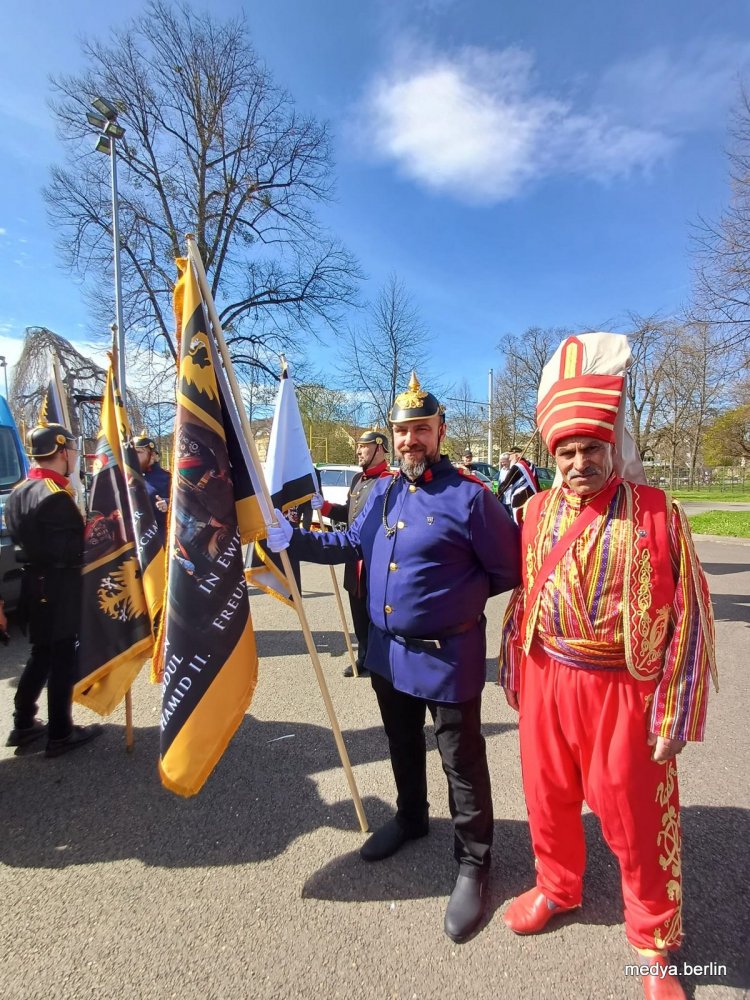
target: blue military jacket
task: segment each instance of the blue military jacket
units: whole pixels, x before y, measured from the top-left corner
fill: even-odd
[[[377,480],[364,508],[346,532],[315,533],[295,530],[290,551],[300,559],[329,564],[364,559],[368,578],[368,611],[371,622],[366,667],[388,678],[398,690],[429,700],[456,703],[476,697],[484,686],[486,653],[484,607],[489,597],[517,586],[521,578],[519,531],[494,495],[479,482],[459,473],[445,456],[413,484],[399,474]],[[417,644],[408,640],[437,640],[440,647]],[[460,634],[448,634],[468,625]]]

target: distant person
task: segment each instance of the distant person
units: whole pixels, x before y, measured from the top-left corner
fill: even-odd
[[[523,449],[514,444],[508,451],[509,467],[508,472],[499,487],[498,494],[501,501],[516,522],[520,523],[523,508],[527,501],[540,490],[536,466],[530,460],[523,458]]]
[[[499,458],[499,472],[498,481],[500,485],[504,482],[510,471],[510,457],[508,452],[503,452]]]
[[[81,608],[84,525],[69,478],[78,465],[80,452],[74,435],[63,425],[54,423],[35,427],[29,434],[30,456],[35,462],[26,479],[12,491],[5,508],[5,520],[23,566],[18,622],[28,633],[31,644],[31,655],[20,677],[14,700],[14,726],[6,742],[6,746],[23,747],[47,735],[46,757],[56,757],[85,744],[103,732],[101,725],[77,726],[72,721],[72,693],[76,681],[77,647]],[[36,718],[37,703],[46,684],[47,690],[48,725]]]
[[[167,515],[171,490],[171,474],[159,465],[159,452],[155,441],[144,431],[141,435],[133,439],[133,445],[138,456],[140,466],[154,513],[161,543],[166,544]]]
[[[468,471],[474,471],[474,465],[473,454],[470,449],[466,449],[463,453],[461,462],[459,464]]]
[[[388,471],[388,439],[384,431],[370,430],[362,433],[357,443],[357,462],[361,470],[353,478],[345,504],[337,505],[324,501],[320,507],[321,513],[333,521],[350,525],[362,510],[375,482]],[[363,560],[353,563],[346,563],[344,570],[344,586],[348,593],[354,629],[358,644],[356,663],[358,676],[363,677],[371,676],[365,665],[367,653],[370,621],[367,608],[367,572]],[[354,677],[354,671],[350,663],[343,671],[345,677]]]

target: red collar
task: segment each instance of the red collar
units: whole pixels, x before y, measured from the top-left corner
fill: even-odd
[[[367,470],[363,470],[363,478],[369,478],[380,477],[388,468],[387,462],[385,460],[376,466],[368,468]]]
[[[69,479],[54,470],[40,467],[32,467],[28,473],[28,479],[50,479],[63,489],[69,487]]]

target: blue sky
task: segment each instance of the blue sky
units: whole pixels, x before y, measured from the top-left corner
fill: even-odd
[[[534,325],[621,329],[628,311],[671,313],[687,302],[690,292],[689,232],[698,215],[716,217],[729,196],[725,151],[730,110],[750,66],[750,4],[733,0],[708,5],[704,0],[634,0],[618,5],[592,0],[537,0],[277,0],[273,5],[212,0],[215,15],[245,12],[256,50],[303,110],[332,122],[338,191],[324,218],[360,260],[368,278],[364,294],[373,296],[391,271],[403,279],[434,338],[431,368],[446,380],[467,377],[478,399],[485,395],[488,369],[503,365],[496,346],[502,335]],[[105,8],[87,0],[69,0],[64,4],[28,0],[5,11],[0,39],[0,353],[15,361],[25,326],[46,325],[75,342],[86,336],[88,318],[80,291],[55,263],[54,234],[47,223],[40,190],[60,153],[47,107],[48,74],[81,70],[77,38],[83,30],[98,35],[144,8],[141,0],[125,0]],[[332,352],[317,353],[323,367]]]

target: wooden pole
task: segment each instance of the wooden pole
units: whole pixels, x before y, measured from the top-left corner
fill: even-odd
[[[348,624],[337,578],[335,572],[334,566],[330,566],[332,583],[342,625],[342,629],[347,647],[354,676],[359,677],[356,660],[354,654],[350,636]],[[327,530],[323,523],[322,518],[319,511],[318,516],[321,531]]]
[[[351,766],[338,722],[296,583],[287,551],[283,549],[279,554],[295,608],[298,614],[306,644],[316,676],[359,821],[363,833],[369,829]],[[193,263],[212,326],[214,337],[219,348],[250,453],[256,468],[261,469],[256,447],[226,344],[221,325],[202,262],[193,234],[187,234],[188,257]],[[260,476],[261,493],[257,498],[267,526],[274,526],[278,524],[273,510],[271,498],[264,477]]]
[[[125,694],[125,716],[126,720],[125,733],[125,739],[126,751],[129,753],[133,751],[134,747],[133,714],[132,716],[132,690],[130,687]]]
[[[341,595],[340,591],[335,573],[334,567],[330,566],[331,575],[333,587],[342,624],[342,628],[352,667],[354,676],[359,677],[356,660],[354,653]]]

